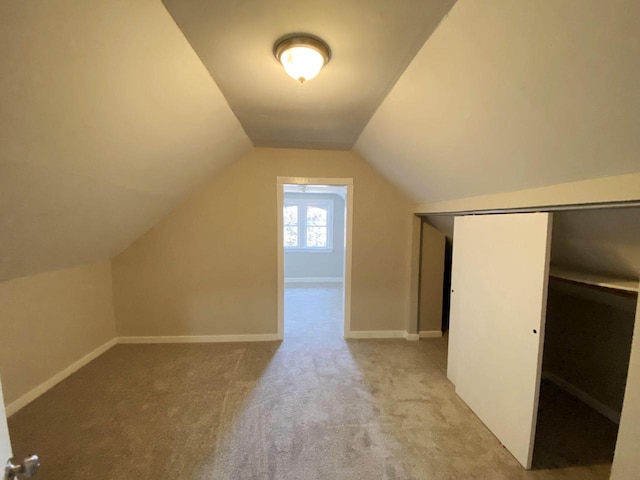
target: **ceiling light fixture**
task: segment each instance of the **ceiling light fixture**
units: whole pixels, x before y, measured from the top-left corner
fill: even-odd
[[[276,58],[283,66],[288,75],[302,83],[316,77],[324,65],[330,60],[331,54],[329,47],[324,41],[317,37],[307,34],[290,34],[278,40],[275,44],[273,51]]]

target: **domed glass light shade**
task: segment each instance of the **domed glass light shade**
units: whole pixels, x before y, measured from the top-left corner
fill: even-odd
[[[288,36],[277,42],[274,47],[274,54],[276,58],[283,66],[288,75],[302,83],[316,77],[322,68],[330,60],[330,51],[328,46],[321,40],[315,37],[304,35],[297,35],[295,36]]]

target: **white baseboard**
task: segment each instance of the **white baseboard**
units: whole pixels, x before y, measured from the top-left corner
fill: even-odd
[[[117,337],[117,343],[122,344],[150,344],[173,343],[215,343],[238,342],[249,342],[272,341],[278,341],[283,339],[279,334],[245,334],[243,335],[208,335],[186,336],[135,336]]]
[[[116,344],[185,343],[243,342],[272,341],[283,340],[278,334],[250,334],[248,335],[217,335],[195,336],[156,336],[122,337],[113,338],[86,355],[6,406],[6,416],[10,416],[30,403],[37,398],[84,366],[104,353]]]
[[[621,413],[608,406],[559,376],[550,372],[542,372],[542,378],[547,380],[554,384],[559,388],[563,390],[570,395],[576,398],[619,425],[620,421]]]
[[[404,334],[404,338],[409,341],[418,341],[420,337],[419,338],[419,334],[415,333],[413,334],[406,332]]]
[[[420,331],[418,335],[419,335],[420,338],[437,338],[442,337],[443,334],[442,331],[437,330],[434,330],[430,331]]]
[[[6,413],[7,417],[13,414],[30,403],[37,398],[62,381],[96,358],[104,353],[116,344],[116,339],[114,338],[105,343],[53,376],[6,406]]]
[[[344,279],[341,277],[290,277],[285,279],[285,284],[292,283],[343,283]]]
[[[406,332],[401,330],[399,331],[383,330],[385,331],[352,331],[348,332],[345,338],[356,339],[372,339],[395,338],[405,338]]]

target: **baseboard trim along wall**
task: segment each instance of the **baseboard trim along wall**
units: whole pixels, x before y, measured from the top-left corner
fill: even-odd
[[[6,406],[6,416],[10,416],[30,403],[56,385],[61,382],[84,366],[104,353],[116,344],[116,339],[113,338],[73,363],[44,382],[34,388],[11,403]]]
[[[343,283],[344,279],[341,277],[291,277],[289,278],[285,278],[285,284],[294,283]]]
[[[47,380],[6,406],[6,415],[10,416],[24,407],[87,364],[101,355],[117,344],[159,344],[182,343],[209,343],[242,342],[281,341],[282,337],[277,334],[246,334],[244,335],[211,335],[189,336],[129,336],[113,338],[73,363]],[[424,332],[414,335],[402,330],[390,331],[350,331],[345,338],[360,339],[368,339],[403,338],[411,341],[418,340]]]
[[[443,334],[442,331],[437,330],[434,330],[430,331],[420,331],[418,335],[419,335],[420,338],[437,338],[442,337]]]
[[[187,336],[129,336],[117,338],[117,343],[122,344],[149,344],[172,343],[213,343],[236,342],[249,342],[272,341],[277,341],[282,340],[282,337],[275,333],[273,334],[252,334],[230,335],[209,335]]]
[[[409,334],[405,331],[401,330],[396,331],[386,330],[381,331],[351,331],[346,334],[344,338],[353,339],[374,339],[397,338],[404,338],[409,339],[408,336],[413,334]]]
[[[209,343],[274,341],[283,340],[276,334],[250,334],[246,335],[216,335],[194,336],[153,336],[121,337],[113,338],[81,358],[6,406],[5,410],[8,417],[20,410],[53,387],[104,353],[117,344],[144,344],[177,343]]]
[[[621,413],[608,406],[559,376],[550,372],[542,372],[542,378],[549,381],[570,395],[576,398],[600,413],[617,424],[620,424]]]

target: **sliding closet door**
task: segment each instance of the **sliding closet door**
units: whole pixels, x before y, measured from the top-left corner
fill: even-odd
[[[472,255],[474,250],[474,246],[472,240],[473,235],[467,231],[470,227],[470,223],[464,220],[469,217],[456,217],[454,223],[454,237],[452,255],[451,288],[449,320],[448,355],[447,368],[447,377],[455,386],[457,383],[457,373],[461,354],[459,352],[460,330],[463,315],[462,308],[462,297],[456,294],[456,290],[460,291],[456,284],[460,284],[464,281],[463,276],[466,270],[464,257]]]
[[[451,337],[453,354],[450,376],[454,381],[457,393],[525,468],[531,468],[537,413],[546,305],[551,231],[551,214],[543,213],[457,217],[455,221],[453,259]]]

